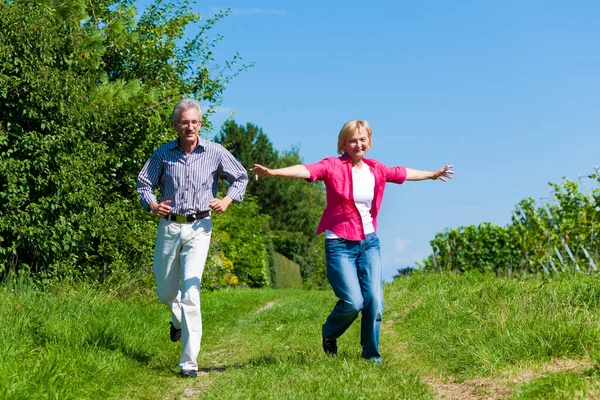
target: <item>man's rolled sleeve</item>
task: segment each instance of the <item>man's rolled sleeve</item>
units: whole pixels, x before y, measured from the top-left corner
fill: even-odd
[[[157,201],[154,191],[158,184],[159,177],[161,172],[162,163],[158,159],[154,153],[143,167],[138,176],[136,188],[140,196],[140,202],[143,208],[147,211],[149,206],[153,201]]]
[[[248,174],[244,168],[233,156],[230,152],[223,148],[220,166],[220,171],[227,177],[227,181],[230,185],[227,191],[227,195],[232,199],[234,203],[239,203],[243,200],[245,191],[248,183]]]

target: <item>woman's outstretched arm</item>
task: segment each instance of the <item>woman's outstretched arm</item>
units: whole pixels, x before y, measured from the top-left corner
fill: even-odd
[[[249,170],[255,172],[255,179],[258,179],[258,176],[274,176],[287,178],[310,179],[310,174],[308,170],[304,165],[300,164],[295,165],[287,167],[276,169],[270,169],[259,164],[254,164],[254,167]]]
[[[444,182],[448,179],[452,179],[452,175],[455,173],[451,169],[455,166],[451,165],[445,165],[445,166],[435,171],[425,171],[408,168],[406,168],[407,175],[406,176],[406,181],[417,181],[430,179],[433,180],[440,180]]]

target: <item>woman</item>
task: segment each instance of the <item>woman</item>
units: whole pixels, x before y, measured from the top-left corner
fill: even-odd
[[[378,161],[364,157],[372,145],[372,131],[367,121],[353,120],[343,125],[338,137],[338,152],[340,157],[328,157],[317,163],[272,169],[256,164],[250,169],[258,175],[305,179],[310,182],[317,180],[325,181],[327,204],[318,227],[317,234],[325,232],[326,238],[325,242],[327,277],[338,299],[337,303],[322,328],[323,349],[327,355],[333,356],[337,354],[337,338],[343,334],[362,311],[361,330],[362,357],[381,364],[381,357],[378,347],[380,327],[383,308],[382,273],[379,240],[376,235],[377,218],[386,182],[401,184],[406,180],[415,181],[430,179],[445,181],[453,176],[452,165],[447,165],[434,172],[416,170],[400,166],[388,167]]]

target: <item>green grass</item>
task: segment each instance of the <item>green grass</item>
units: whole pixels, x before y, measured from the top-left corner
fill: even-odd
[[[563,399],[567,400],[578,399],[596,399],[600,398],[600,374],[596,368],[581,372],[563,371],[551,373],[541,378],[522,385],[518,388],[515,399],[537,399],[541,400],[550,399]]]
[[[555,358],[585,358],[599,349],[600,338],[598,280],[583,275],[559,277],[551,281],[535,280],[524,281],[475,275],[464,276],[452,275],[418,275],[410,279],[397,281],[388,287],[388,303],[393,304],[387,315],[388,319],[395,322],[392,326],[402,341],[407,343],[411,359],[426,366],[433,366],[443,373],[465,379],[481,376],[489,376],[524,361],[547,362]]]
[[[0,287],[0,398],[14,399],[197,398],[233,398],[432,399],[436,394],[431,381],[465,382],[471,379],[499,380],[503,374],[539,369],[554,359],[588,360],[586,369],[542,371],[527,381],[503,382],[518,399],[600,397],[598,362],[600,351],[600,286],[593,277],[565,276],[551,281],[498,279],[486,276],[416,275],[385,285],[385,308],[381,344],[385,366],[373,364],[360,359],[359,324],[355,323],[339,341],[340,352],[337,358],[326,358],[321,348],[320,327],[336,301],[331,291],[273,290],[226,290],[202,295],[204,333],[199,361],[201,373],[195,381],[178,378],[176,367],[181,345],[168,340],[169,320],[167,308],[157,303],[155,293],[132,290],[118,293],[84,287],[60,285],[43,292],[24,287]]]

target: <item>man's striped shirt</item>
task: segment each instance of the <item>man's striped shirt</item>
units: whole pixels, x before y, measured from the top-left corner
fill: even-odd
[[[248,176],[243,166],[222,145],[198,138],[198,144],[190,154],[186,155],[178,145],[178,140],[174,140],[159,147],[148,160],[139,174],[137,182],[137,190],[141,197],[141,204],[147,211],[151,201],[158,201],[154,191],[159,186],[162,196],[160,202],[171,199],[172,214],[191,215],[201,211],[209,210],[209,203],[217,194],[218,177],[222,175],[229,184],[227,195],[237,203],[242,201],[248,181]]]

